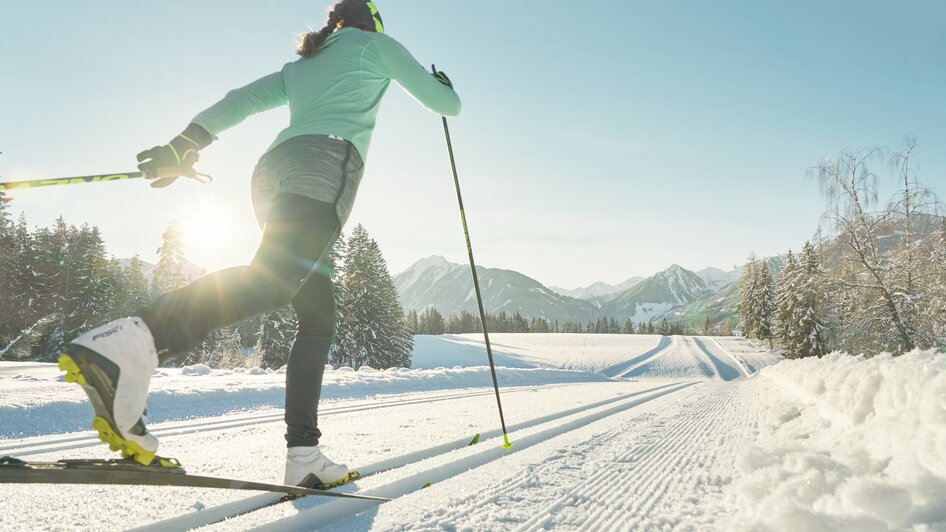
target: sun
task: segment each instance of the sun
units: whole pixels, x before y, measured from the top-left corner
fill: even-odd
[[[232,235],[231,224],[226,213],[219,209],[204,207],[185,218],[180,223],[182,238],[185,248],[195,255],[202,255],[225,246],[230,242]]]

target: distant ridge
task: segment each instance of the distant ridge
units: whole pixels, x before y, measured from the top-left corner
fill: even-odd
[[[556,293],[535,280],[515,271],[490,268],[478,266],[477,270],[485,308],[489,312],[495,313],[503,310],[508,313],[520,312],[523,316],[575,321],[584,321],[598,314],[598,308],[592,303]],[[421,311],[432,306],[445,315],[465,310],[478,313],[469,266],[451,263],[441,256],[432,256],[421,260],[393,278],[402,306],[407,310]]]

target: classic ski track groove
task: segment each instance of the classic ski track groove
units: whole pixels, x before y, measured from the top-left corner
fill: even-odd
[[[750,371],[748,367],[731,351],[728,349],[715,338],[711,336],[707,336],[703,338],[712,342],[719,348],[720,352],[732,359],[736,363],[736,367],[738,367],[740,372],[746,377],[751,377],[754,372]]]
[[[284,413],[273,414],[241,416],[235,418],[196,422],[191,421],[171,422],[152,431],[157,437],[162,438],[190,434],[198,432],[207,432],[260,424],[282,422],[284,418]],[[465,393],[458,393],[441,396],[410,398],[389,402],[373,402],[366,404],[320,408],[320,415],[335,415],[359,411],[381,409],[416,404],[427,404],[450,400],[454,400],[495,394],[492,390]],[[101,441],[95,436],[78,436],[24,445],[20,443],[0,446],[0,453],[11,451],[19,457],[90,447],[101,445]],[[582,383],[567,383],[536,386],[525,386],[505,389],[503,393],[515,393],[526,392],[536,388],[550,388],[574,386]]]
[[[718,365],[712,356],[692,337],[687,338],[695,349],[695,353],[690,353],[696,358],[701,358],[711,370],[716,380],[725,381]]]
[[[672,342],[672,337],[668,336],[661,336],[656,345],[646,351],[627,360],[600,370],[600,372],[613,378],[622,375],[640,363],[649,359],[655,356],[659,353],[669,348]]]
[[[678,338],[674,336],[670,336],[670,343],[663,348],[651,354],[651,356],[630,367],[616,375],[615,378],[624,378],[632,372],[645,365],[653,362],[665,356],[671,352],[673,348],[678,342]]]
[[[235,501],[214,507],[153,523],[134,529],[138,531],[167,531],[198,528],[219,523],[225,520],[240,517],[269,506],[280,499],[280,496],[267,493]],[[642,390],[540,417],[508,427],[510,433],[546,424],[565,416],[576,416],[591,410],[608,408],[608,411],[617,408],[622,411],[692,386],[698,382],[684,381],[665,383]],[[363,468],[358,468],[362,475],[360,479],[348,485],[357,487],[358,483],[371,476],[392,471],[403,466],[444,455],[466,448],[454,442],[389,459]],[[418,490],[424,482],[411,482],[408,478],[408,482],[396,481],[392,485],[404,484],[411,487],[398,491],[392,498],[396,498]],[[483,447],[486,439],[501,436],[501,429],[482,433],[479,447]],[[513,437],[513,450],[527,447]],[[353,513],[346,512],[342,519],[355,515],[365,509],[359,509]],[[609,406],[615,403],[629,401],[630,405]],[[383,485],[367,491],[372,492],[387,487]],[[486,453],[502,450],[496,445],[497,449],[488,449]],[[426,471],[410,476],[426,475],[430,476]],[[391,464],[390,467],[374,467],[382,464]],[[505,455],[504,451],[490,461]],[[437,469],[441,466],[433,466],[432,471]]]
[[[721,352],[725,354],[735,361],[742,373],[747,377],[751,377],[756,371],[751,371],[745,362],[738,357],[714,337],[705,337],[720,348]]]
[[[558,422],[552,427],[519,436],[513,440],[514,449],[524,449],[543,443],[611,416],[667,396],[701,383],[701,381],[685,381],[666,386],[659,387],[658,391],[643,392],[634,396],[644,396],[613,406],[596,408],[587,408],[570,421]],[[493,462],[507,455],[500,446],[493,446],[447,463],[441,463],[406,477],[363,491],[364,494],[383,496],[395,500],[420,490],[424,481],[436,483]],[[323,504],[302,510],[294,516],[266,523],[253,529],[263,531],[312,530],[338,523],[383,504],[366,501],[339,501],[347,504],[338,504],[331,501]],[[592,413],[587,410],[598,410]]]
[[[727,364],[714,354],[713,354],[699,338],[693,336],[689,338],[699,351],[701,356],[708,362],[710,367],[718,380],[724,381],[733,380],[723,377],[723,365],[739,374],[740,377],[744,376],[739,370],[739,366],[731,366]]]
[[[667,494],[680,487],[687,488],[704,468],[699,465],[719,457],[706,455],[701,442],[713,436],[721,414],[732,405],[732,400],[737,390],[731,386],[718,385],[711,403],[697,414],[691,412],[687,417],[655,422],[648,431],[647,438],[614,460],[612,468],[602,468],[568,488],[565,494],[543,506],[541,510],[531,512],[534,516],[514,529],[518,532],[540,530],[558,526],[564,528],[603,531],[645,529],[656,525],[647,521],[659,503],[670,504],[675,500]],[[626,436],[626,427],[620,427],[585,443],[582,450],[586,452],[607,448],[612,441]],[[517,493],[528,491],[528,481],[516,481],[493,491]],[[658,521],[660,529],[671,529],[681,524]],[[581,520],[567,519],[573,515],[582,516]],[[573,507],[581,510],[572,514],[567,513]],[[709,446],[709,453],[722,447]],[[741,422],[746,423],[749,417],[743,416]]]

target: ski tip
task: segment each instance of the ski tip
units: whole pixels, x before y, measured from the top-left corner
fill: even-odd
[[[478,432],[467,446],[472,446],[478,444],[481,436]]]
[[[432,484],[430,482],[426,482],[421,488],[421,489],[425,489],[431,487]]]

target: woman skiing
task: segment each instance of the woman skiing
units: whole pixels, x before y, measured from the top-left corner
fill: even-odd
[[[288,104],[291,116],[289,126],[281,131],[255,168],[251,187],[255,213],[264,233],[251,265],[218,271],[162,296],[132,317],[116,320],[73,339],[58,361],[68,381],[81,384],[94,408],[93,427],[111,448],[143,464],[171,464],[157,456],[158,440],[146,427],[146,399],[150,378],[158,365],[196,347],[211,331],[292,304],[297,314],[298,328],[287,369],[285,420],[287,424],[286,484],[327,487],[348,481],[349,469],[322,456],[318,446],[317,410],[323,373],[335,326],[335,307],[328,265],[324,261],[350,214],[382,97],[393,79],[429,110],[448,117],[458,115],[461,104],[446,74],[429,74],[400,43],[383,33],[382,18],[373,2],[345,0],[332,5],[325,28],[302,37],[297,51],[301,58],[244,87],[229,92],[222,100],[196,116],[184,131],[167,144],[139,153],[140,169],[155,180],[154,186],[167,186],[180,176],[193,176],[198,153],[223,132],[253,114]]]

